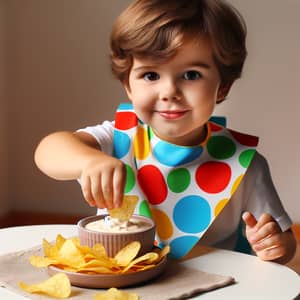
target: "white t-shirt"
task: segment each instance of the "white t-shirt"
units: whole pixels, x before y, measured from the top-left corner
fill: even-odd
[[[264,212],[272,215],[279,225],[282,231],[286,231],[291,227],[292,221],[284,209],[274,186],[266,159],[260,154],[257,151],[241,183],[229,202],[203,236],[199,243],[203,245],[212,246],[227,249],[234,249],[236,244],[237,236],[237,229],[241,221],[241,216],[244,211],[249,211],[258,219]],[[102,124],[78,130],[88,133],[96,139],[104,153],[112,156],[113,148],[113,140],[114,122],[104,121]],[[104,213],[104,210],[98,210],[98,214]]]

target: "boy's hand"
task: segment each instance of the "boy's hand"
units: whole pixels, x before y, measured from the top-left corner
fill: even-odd
[[[99,208],[106,208],[110,209],[121,206],[122,202],[126,177],[126,169],[124,164],[119,160],[103,153],[99,154],[90,158],[81,173],[81,186],[83,194],[87,202],[92,206],[96,206]]]
[[[257,221],[251,213],[245,212],[242,217],[246,225],[246,236],[257,256],[264,260],[280,260],[280,258],[289,257],[292,255],[290,250],[292,242],[291,236],[291,232],[282,232],[279,226],[272,216],[268,214],[263,214]]]

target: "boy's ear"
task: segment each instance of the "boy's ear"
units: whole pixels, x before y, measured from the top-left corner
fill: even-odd
[[[227,96],[230,90],[233,83],[232,81],[231,83],[229,83],[225,85],[221,85],[219,88],[217,96],[217,100],[216,102],[217,104],[223,102]]]

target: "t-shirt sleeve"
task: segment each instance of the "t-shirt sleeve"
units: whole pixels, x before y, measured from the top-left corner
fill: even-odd
[[[267,213],[273,216],[281,228],[282,232],[287,230],[292,226],[292,221],[282,205],[281,201],[273,183],[271,176],[269,167],[267,162],[265,158],[257,152],[245,176],[246,181],[245,183],[247,191],[247,196],[244,203],[244,210],[252,213],[258,219],[263,213]]]
[[[109,155],[112,155],[113,151],[113,137],[114,125],[114,121],[105,121],[101,124],[99,124],[94,126],[90,126],[77,130],[77,132],[84,132],[89,134],[93,136],[98,143],[100,147],[103,152]]]

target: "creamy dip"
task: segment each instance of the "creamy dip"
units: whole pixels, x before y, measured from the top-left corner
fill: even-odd
[[[105,218],[95,221],[86,224],[85,228],[90,230],[102,232],[117,232],[115,233],[124,232],[134,232],[143,231],[151,227],[151,224],[137,218],[132,217],[130,220],[126,221],[119,221],[121,220],[114,218],[109,217],[111,216],[106,216]]]

